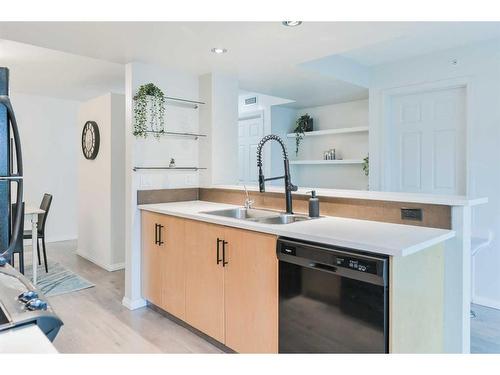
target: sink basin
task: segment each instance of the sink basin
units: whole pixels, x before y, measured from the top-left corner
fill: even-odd
[[[311,218],[307,216],[300,215],[286,214],[282,214],[278,216],[264,218],[257,220],[257,221],[261,223],[272,224],[288,224],[301,221],[311,220]]]
[[[254,220],[279,216],[278,212],[266,210],[256,209],[248,209],[243,207],[239,207],[239,208],[210,211],[202,212],[205,214],[220,216],[239,219],[246,220]]]
[[[287,214],[274,211],[259,209],[249,209],[241,207],[239,208],[218,210],[202,212],[202,213],[207,214],[250,221],[268,224],[288,224],[300,221],[310,220],[311,218],[305,215]]]

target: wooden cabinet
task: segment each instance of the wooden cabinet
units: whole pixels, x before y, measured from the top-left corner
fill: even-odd
[[[185,236],[185,220],[169,216],[163,215],[160,221],[160,231],[159,235],[163,243],[161,246],[162,255],[161,260],[162,276],[161,307],[170,313],[181,319],[185,319],[185,244],[184,240]]]
[[[142,211],[142,289],[143,297],[150,302],[164,309],[179,318],[183,319],[185,315],[185,271],[184,236],[185,220],[150,212]]]
[[[226,246],[225,255],[227,263],[224,268],[225,327],[225,345],[241,353],[278,353],[278,260],[276,254],[276,236],[231,228],[226,228],[225,233]]]
[[[162,257],[161,245],[158,244],[158,226],[162,218],[162,215],[146,211],[142,211],[141,223],[142,229],[142,259],[141,263],[142,267],[142,293],[144,298],[154,304],[160,306],[162,297],[161,285],[162,283],[161,269]]]
[[[276,353],[278,349],[278,262],[276,254],[276,237],[271,235],[152,213],[143,210],[142,218],[143,296],[149,301],[190,324],[194,327],[236,351],[242,353]]]
[[[221,262],[217,260],[217,239],[219,239],[219,260],[222,254],[222,246],[220,242],[224,235],[224,227],[190,220],[186,225],[186,320],[189,324],[219,341],[224,343],[224,304],[223,285],[224,272]]]

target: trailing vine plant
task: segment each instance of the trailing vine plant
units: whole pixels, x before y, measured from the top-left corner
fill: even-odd
[[[152,83],[148,83],[139,87],[137,94],[133,97],[134,103],[134,121],[133,136],[147,138],[148,133],[152,133],[158,140],[165,131],[164,125],[165,109],[165,96],[161,89]]]
[[[367,177],[369,174],[369,156],[366,156],[363,160],[363,162],[362,167],[365,174]]]
[[[307,129],[308,123],[311,119],[311,117],[306,113],[307,114],[303,115],[296,120],[296,126],[294,130],[296,143],[296,148],[295,152],[297,156],[299,151],[299,146],[301,142],[304,137],[306,129]]]

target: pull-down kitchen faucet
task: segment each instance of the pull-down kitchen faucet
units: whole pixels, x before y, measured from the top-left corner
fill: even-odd
[[[289,162],[286,147],[282,139],[276,135],[272,134],[264,137],[259,143],[257,149],[257,165],[259,169],[259,188],[260,192],[265,192],[265,181],[284,179],[285,188],[286,210],[286,214],[293,214],[292,201],[292,191],[297,191],[298,187],[292,184],[290,176],[289,166]],[[265,178],[263,174],[262,167],[262,148],[266,142],[271,140],[275,140],[281,145],[283,154],[284,166],[284,175],[275,177]]]

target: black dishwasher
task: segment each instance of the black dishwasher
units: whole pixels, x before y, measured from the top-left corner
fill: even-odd
[[[366,254],[355,250],[304,242],[286,238],[278,238],[277,253],[279,261],[279,353],[388,353],[388,258],[384,256]]]

